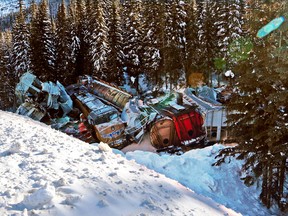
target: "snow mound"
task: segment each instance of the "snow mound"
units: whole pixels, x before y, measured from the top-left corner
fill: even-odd
[[[41,208],[46,204],[50,203],[55,196],[55,190],[54,186],[50,186],[49,184],[46,184],[44,187],[37,190],[31,194],[25,197],[22,203],[25,207],[26,209]]]
[[[112,149],[110,148],[108,144],[101,142],[100,143],[98,146],[99,150],[103,152],[108,152],[112,153]]]

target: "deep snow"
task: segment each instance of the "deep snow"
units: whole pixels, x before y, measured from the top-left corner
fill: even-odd
[[[83,215],[87,216],[108,215],[166,215],[196,215],[267,215],[271,215],[260,203],[257,198],[258,192],[256,187],[246,188],[239,179],[241,161],[234,162],[218,167],[212,167],[211,165],[218,150],[224,146],[217,145],[203,149],[189,151],[181,156],[160,155],[150,152],[137,151],[124,153],[117,150],[111,150],[105,143],[90,145],[53,129],[46,125],[28,118],[0,110],[0,215]]]

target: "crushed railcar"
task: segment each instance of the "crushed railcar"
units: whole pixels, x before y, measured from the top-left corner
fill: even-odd
[[[201,112],[205,117],[204,125],[206,130],[207,136],[207,141],[211,143],[221,142],[225,142],[230,139],[228,135],[227,124],[227,111],[223,105],[223,104],[217,101],[215,97],[208,97],[208,94],[204,94],[197,96],[193,93],[192,89],[188,88],[183,92],[183,93],[185,100],[191,104],[197,104]],[[213,91],[212,87],[209,91]]]
[[[157,120],[153,125],[150,130],[150,136],[151,144],[159,151],[171,148],[176,148],[180,146],[179,138],[178,137],[176,132],[174,123],[172,119],[168,117],[164,117]]]
[[[120,115],[117,109],[113,107],[103,103],[96,95],[89,93],[87,88],[79,84],[78,85],[74,85],[68,86],[66,89],[68,93],[73,100],[75,104],[81,111],[84,115],[90,128],[94,131],[94,136],[100,141],[107,143],[111,147],[120,149],[124,147],[128,144],[125,133],[125,123],[121,120]]]
[[[90,92],[105,100],[112,105],[116,106],[118,109],[122,111],[125,106],[129,101],[131,98],[132,100],[132,95],[116,86],[106,82],[102,80],[97,79],[96,77],[91,77],[88,76],[80,78],[80,83],[84,85],[89,91]]]
[[[15,92],[17,99],[17,101],[20,105],[16,112],[19,114],[28,116],[34,119],[39,121],[41,120],[45,121],[45,117],[49,119],[56,117],[61,117],[66,115],[72,111],[73,107],[73,103],[71,99],[67,94],[64,87],[61,83],[57,81],[56,84],[51,82],[41,82],[36,76],[29,72],[25,72],[20,78],[20,82],[16,86]]]
[[[125,130],[127,134],[132,137],[137,143],[141,142],[143,137],[145,133],[149,132],[149,130],[154,123],[157,118],[158,113],[151,109],[152,108],[146,105],[142,103],[144,102],[135,98],[133,98],[127,103],[121,113],[121,119],[125,121],[127,126]]]
[[[164,118],[160,120],[155,124],[150,133],[152,145],[159,147],[170,148],[176,147],[187,148],[199,146],[204,146],[206,142],[206,134],[205,130],[203,126],[204,122],[203,118],[196,106],[192,106],[187,104],[179,103],[178,94],[173,93],[159,100],[155,99],[150,102],[150,106],[157,110]]]

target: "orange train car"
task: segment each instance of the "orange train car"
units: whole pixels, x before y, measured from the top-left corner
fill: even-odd
[[[170,148],[176,146],[174,145],[179,146],[179,139],[176,132],[173,120],[167,116],[156,121],[152,126],[150,130],[150,136],[151,144],[157,149],[161,149]]]

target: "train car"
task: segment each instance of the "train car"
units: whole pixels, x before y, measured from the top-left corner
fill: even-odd
[[[112,104],[122,111],[129,100],[132,99],[132,95],[127,92],[124,91],[119,88],[104,81],[98,79],[94,77],[86,77],[82,78],[81,83],[85,85],[91,93],[92,93],[104,99],[108,102]]]
[[[193,95],[192,89],[188,88],[184,91],[184,98],[191,104],[197,104],[199,108],[205,117],[204,126],[206,129],[207,137],[207,141],[211,143],[222,142],[224,142],[230,139],[228,136],[227,125],[226,120],[227,122],[227,111],[223,105],[217,101],[215,100],[208,99],[204,97],[197,97],[194,93]]]
[[[111,147],[120,149],[127,145],[124,132],[125,128],[125,123],[121,120],[120,115],[117,109],[111,106],[105,104],[96,96],[88,92],[88,91],[84,86],[80,85],[73,85],[68,87],[67,86],[67,90],[74,102],[77,107],[79,108],[86,118],[88,122],[92,127],[98,140],[106,143]]]
[[[183,146],[197,146],[205,144],[206,136],[205,130],[203,126],[204,122],[202,115],[198,112],[197,107],[186,104],[177,104],[175,94],[171,94],[171,95],[160,101],[155,101],[151,104],[162,116],[169,117],[169,121],[165,119],[162,123],[163,127],[163,130],[158,130],[158,133],[165,138],[161,140],[153,139],[152,137],[151,141],[152,145],[156,145],[159,146],[163,145],[161,142],[167,143],[166,145]],[[173,139],[170,138],[168,144],[167,141],[167,137],[166,133],[170,133],[169,137],[173,137]],[[178,135],[176,140],[174,134]],[[171,122],[173,122],[173,126],[172,126]]]
[[[163,117],[165,118],[158,119],[153,125],[150,130],[150,139],[152,146],[159,150],[164,149],[173,148],[177,146],[179,146],[179,139],[176,132],[174,123],[172,119],[168,117]]]

